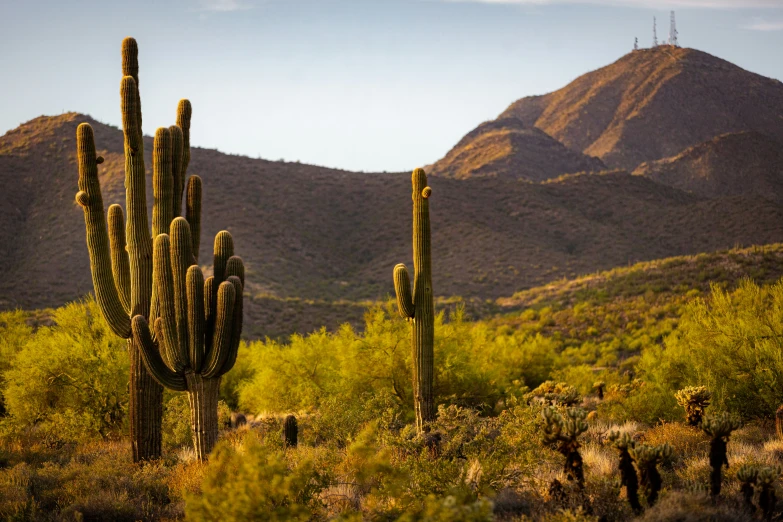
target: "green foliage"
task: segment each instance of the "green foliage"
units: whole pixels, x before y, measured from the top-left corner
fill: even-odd
[[[186,515],[189,520],[200,521],[214,520],[233,521],[258,520],[283,521],[310,520],[312,510],[318,508],[317,493],[322,485],[312,462],[306,459],[289,466],[284,453],[264,446],[252,435],[245,438],[239,450],[221,442],[215,449],[204,473],[201,495],[187,495],[186,500]]]
[[[5,373],[11,368],[11,364],[17,354],[22,348],[32,334],[32,329],[27,323],[28,313],[18,311],[0,312],[0,416],[4,415],[6,411],[3,395],[5,387]]]
[[[114,335],[103,320],[94,299],[87,299],[56,310],[53,315],[54,326],[40,328],[30,336],[11,360],[11,368],[4,373],[5,381],[4,395],[9,416],[3,422],[8,429],[17,430],[35,427],[38,433],[57,441],[77,441],[116,435],[122,427],[128,403],[127,386],[128,359],[124,340]]]
[[[677,332],[667,338],[664,346],[652,347],[644,352],[638,367],[644,379],[656,389],[673,394],[686,386],[702,385],[713,392],[713,403],[721,410],[736,412],[745,417],[771,416],[783,400],[783,389],[779,384],[783,379],[783,320],[783,282],[762,287],[746,280],[732,293],[715,287],[709,300],[698,299],[687,306]]]

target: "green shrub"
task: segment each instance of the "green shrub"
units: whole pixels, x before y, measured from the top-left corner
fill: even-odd
[[[252,520],[285,521],[307,521],[321,507],[316,495],[323,485],[311,461],[302,460],[289,467],[285,452],[265,447],[252,435],[248,435],[237,450],[224,442],[217,445],[204,472],[201,494],[190,494],[186,496],[186,515],[189,520],[200,521],[222,520],[226,522]]]
[[[678,330],[666,339],[665,346],[645,350],[638,368],[644,379],[658,389],[671,394],[687,386],[703,385],[713,393],[712,401],[717,409],[738,413],[745,417],[771,416],[783,401],[783,360],[780,356],[783,351],[783,282],[762,287],[746,280],[735,290],[729,293],[714,286],[709,300],[697,299],[686,308]]]
[[[12,360],[11,369],[5,372],[5,384],[4,395],[9,416],[3,421],[7,428],[20,429],[35,427],[39,434],[60,441],[76,441],[99,437],[105,438],[115,434],[122,428],[128,402],[127,387],[128,359],[125,341],[114,335],[103,320],[93,299],[72,303],[53,312],[54,326],[38,328]]]

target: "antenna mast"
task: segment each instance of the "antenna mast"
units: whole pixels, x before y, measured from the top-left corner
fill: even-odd
[[[639,50],[638,39],[638,38],[639,37],[635,38],[634,47],[634,51],[638,51]]]
[[[671,21],[669,39],[669,44],[676,47],[679,47],[678,38],[678,32],[676,28],[675,12],[671,10]]]
[[[658,45],[657,30],[657,20],[655,16],[654,18],[653,31],[653,47],[657,47]]]

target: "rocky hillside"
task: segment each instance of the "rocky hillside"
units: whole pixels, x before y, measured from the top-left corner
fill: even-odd
[[[723,134],[751,130],[761,132],[779,140],[783,139],[783,85],[780,81],[755,74],[714,56],[692,49],[661,46],[632,52],[610,65],[581,76],[562,89],[546,95],[524,98],[513,103],[499,118],[516,117],[535,126],[572,149],[602,159],[609,167],[633,170],[641,163],[674,156],[686,149]]]

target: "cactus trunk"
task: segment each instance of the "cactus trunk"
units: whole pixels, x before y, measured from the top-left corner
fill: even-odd
[[[130,387],[129,413],[130,435],[132,446],[132,454],[134,462],[159,458],[161,454],[162,406],[163,387],[154,380],[144,365],[138,345],[131,338],[127,342],[130,360]]]
[[[197,373],[187,373],[185,379],[187,384],[191,415],[191,423],[195,452],[200,461],[205,461],[217,442],[219,428],[218,423],[218,404],[220,379],[208,379]]]
[[[289,415],[285,418],[284,425],[284,435],[285,443],[287,447],[297,447],[298,443],[298,426],[296,418],[294,415]]]
[[[414,285],[411,296],[410,279],[406,267],[401,264],[394,268],[394,281],[400,315],[409,319],[411,323],[411,335],[413,370],[413,392],[417,431],[424,432],[424,426],[435,418],[434,388],[434,310],[431,267],[430,223],[429,214],[429,198],[432,191],[428,186],[425,172],[421,169],[416,169],[412,176]]]

